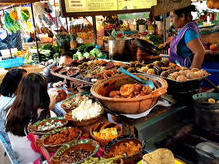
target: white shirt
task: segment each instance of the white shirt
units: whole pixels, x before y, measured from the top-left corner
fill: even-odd
[[[12,148],[17,155],[18,155],[18,159],[20,163],[25,164],[32,164],[34,160],[38,159],[41,155],[40,154],[33,151],[30,144],[31,144],[29,140],[28,140],[26,136],[19,136],[15,135],[10,132],[6,133],[8,134],[9,138]]]
[[[24,136],[19,136],[12,134],[14,133],[8,132],[7,132],[10,142],[11,146],[13,150],[18,156],[19,163],[26,164],[32,164],[34,160],[35,160],[41,156],[39,153],[34,152],[32,148],[31,147],[31,143],[28,139],[26,135]],[[5,116],[7,117],[11,110],[11,107],[7,112]]]
[[[18,159],[20,163],[25,164],[32,164],[34,160],[38,159],[41,155],[40,154],[33,151],[31,147],[31,143],[27,138],[27,136],[19,136],[12,134],[14,133],[8,132],[7,132],[12,148],[14,152],[18,155]],[[50,113],[53,116],[51,117],[56,117],[56,116],[51,110]],[[10,112],[11,108],[6,115],[7,116]],[[39,115],[42,110],[38,110],[39,114],[38,112]]]

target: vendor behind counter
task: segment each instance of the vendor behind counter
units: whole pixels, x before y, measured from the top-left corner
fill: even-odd
[[[191,6],[170,12],[170,17],[173,24],[177,31],[177,35],[172,39],[174,40],[165,43],[161,46],[165,47],[170,44],[170,61],[174,63],[179,62],[181,66],[189,67],[194,68],[200,68],[202,64],[204,59],[205,51],[204,47],[201,42],[200,37],[198,26],[195,22],[192,21],[192,17],[191,12],[196,10],[194,5],[191,5]]]

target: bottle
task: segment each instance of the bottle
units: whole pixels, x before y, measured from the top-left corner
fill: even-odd
[[[148,21],[148,30],[149,34],[154,34],[154,28],[151,21]]]

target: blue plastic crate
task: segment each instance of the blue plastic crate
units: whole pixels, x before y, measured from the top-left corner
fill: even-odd
[[[23,57],[19,57],[17,58],[9,59],[0,61],[0,67],[3,68],[9,68],[16,67],[24,65],[24,58]]]
[[[219,61],[212,61],[210,62],[204,62],[203,66],[202,64],[202,69],[203,69],[210,73],[212,75],[207,78],[212,81],[215,85],[219,85]],[[203,86],[206,87],[211,87],[208,83],[204,82],[203,81]]]

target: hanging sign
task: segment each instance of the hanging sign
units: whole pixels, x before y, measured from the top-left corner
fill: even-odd
[[[60,0],[61,8],[63,17],[64,16],[80,16],[99,15],[117,13],[122,13],[139,12],[148,11],[152,6],[157,5],[157,0]]]
[[[31,3],[41,1],[39,0],[0,0],[0,4],[16,4],[27,3]]]

